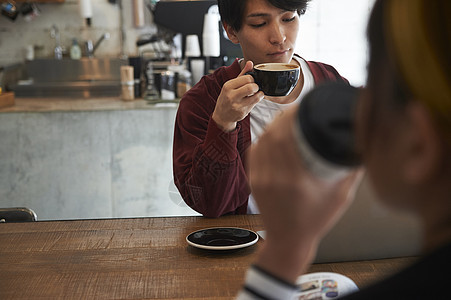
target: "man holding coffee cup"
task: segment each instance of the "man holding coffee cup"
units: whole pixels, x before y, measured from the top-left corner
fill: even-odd
[[[227,214],[259,213],[251,195],[246,172],[245,152],[252,142],[256,141],[273,118],[289,107],[298,102],[317,84],[327,81],[335,81],[348,82],[331,66],[320,63],[306,61],[293,53],[299,30],[299,18],[306,11],[308,0],[218,0],[219,9],[224,28],[229,38],[233,43],[240,44],[243,55],[243,59],[236,59],[232,65],[220,68],[212,74],[205,76],[183,96],[177,114],[175,125],[173,153],[173,170],[175,182],[185,202],[193,209],[208,217],[216,217]]]

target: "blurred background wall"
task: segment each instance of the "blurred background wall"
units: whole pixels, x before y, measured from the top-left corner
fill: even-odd
[[[51,28],[53,24],[60,30],[62,47],[68,52],[73,38],[77,39],[81,46],[88,39],[95,41],[105,32],[110,33],[110,39],[102,42],[96,52],[96,56],[117,56],[124,55],[131,56],[139,54],[136,42],[140,36],[155,34],[158,30],[151,13],[144,4],[143,13],[144,21],[140,27],[135,26],[135,15],[133,9],[133,1],[122,1],[122,11],[117,1],[99,0],[91,0],[93,14],[90,27],[86,25],[86,21],[80,16],[78,0],[67,0],[62,3],[42,3],[37,5],[41,14],[28,22],[21,14],[13,21],[4,16],[0,15],[0,67],[24,60],[27,46],[33,46],[35,53],[35,57],[52,57],[55,41],[51,36]],[[375,0],[312,0],[306,13],[301,18],[301,27],[297,50],[305,59],[321,61],[335,66],[339,72],[350,80],[354,85],[362,85],[365,80],[366,59],[367,55],[365,33],[368,15]],[[121,42],[121,31],[125,32],[125,40]],[[185,22],[191,22],[188,15]],[[121,27],[121,16],[123,21]]]

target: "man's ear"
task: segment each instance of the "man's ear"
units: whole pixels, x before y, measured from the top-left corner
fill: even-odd
[[[411,122],[412,127],[409,133],[409,138],[406,139],[408,160],[404,170],[404,175],[412,184],[423,184],[435,179],[437,175],[444,163],[444,156],[443,142],[439,133],[436,123],[430,113],[425,106],[416,101],[412,101],[408,106],[406,111]]]
[[[234,43],[235,44],[239,44],[239,42],[238,38],[236,34],[236,31],[228,24],[223,22],[223,26],[230,41]]]

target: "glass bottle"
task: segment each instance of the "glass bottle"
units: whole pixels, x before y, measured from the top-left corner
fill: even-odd
[[[78,44],[77,39],[74,38],[72,42],[72,45],[70,51],[70,57],[71,59],[75,59],[77,60],[81,58],[81,49],[79,45]]]

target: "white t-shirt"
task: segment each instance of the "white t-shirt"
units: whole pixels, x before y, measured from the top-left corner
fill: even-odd
[[[302,91],[296,100],[287,104],[281,104],[270,101],[263,98],[259,103],[257,103],[250,113],[250,121],[251,139],[252,143],[255,143],[264,131],[267,125],[273,121],[275,117],[288,108],[293,105],[300,102],[301,100],[315,85],[313,75],[305,61],[301,58],[294,56],[293,58],[300,64],[304,80]],[[247,214],[257,214],[259,211],[251,193],[249,200],[247,210]]]

